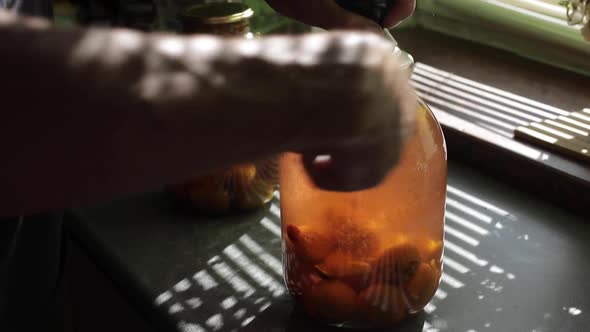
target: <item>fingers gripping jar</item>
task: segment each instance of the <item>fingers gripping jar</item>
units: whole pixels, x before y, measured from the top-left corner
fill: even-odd
[[[442,271],[444,216],[447,172],[446,147],[442,131],[432,112],[420,99],[415,110],[415,132],[406,142],[399,162],[389,173],[381,184],[371,189],[347,193],[326,191],[316,187],[304,169],[301,154],[285,153],[280,160],[280,194],[282,222],[284,278],[290,293],[307,314],[313,318],[334,325],[354,327],[385,327],[394,326],[412,315],[421,311],[431,299],[438,287]],[[412,58],[396,46],[395,52],[410,73],[413,67]]]

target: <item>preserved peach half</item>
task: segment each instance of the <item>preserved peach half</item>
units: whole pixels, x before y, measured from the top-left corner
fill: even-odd
[[[247,163],[234,167],[232,172],[233,178],[233,186],[230,191],[233,198],[233,203],[238,209],[249,210],[262,206],[272,198],[278,182],[278,156],[273,156],[254,163]]]
[[[216,213],[223,212],[229,209],[231,204],[231,198],[228,192],[224,190],[223,177],[221,174],[215,173],[210,175],[204,176],[193,180],[186,184],[185,191],[186,196],[195,208],[202,210]]]
[[[351,255],[338,251],[334,251],[326,257],[326,258],[321,264],[317,265],[317,269],[324,275],[329,278],[336,278],[340,279],[356,289],[360,288],[364,279],[365,279],[370,270],[370,264],[364,261],[354,259]]]
[[[290,241],[285,241],[286,249],[284,252],[283,256],[285,279],[290,293],[294,296],[300,296],[310,288],[315,283],[319,282],[320,278],[313,264],[305,260],[300,259],[296,254],[294,244]]]
[[[359,224],[361,221],[353,221],[351,218],[333,217],[328,217],[327,223],[332,235],[336,242],[337,249],[350,255],[356,259],[367,259],[372,257],[379,251],[379,240],[375,232]]]
[[[408,309],[407,302],[398,286],[387,284],[374,284],[363,290],[359,295],[359,299],[361,304],[361,312],[368,321],[380,327],[384,327],[394,325],[406,317],[408,313]]]
[[[215,170],[193,178],[181,184],[171,185],[170,189],[180,200],[189,202],[199,210],[212,213],[222,213],[231,209],[244,210],[251,210],[262,206],[271,200],[278,183],[278,156],[272,156],[255,162],[250,162],[237,165],[224,169]]]
[[[440,259],[432,259],[428,262],[430,266],[433,270],[434,270],[437,276],[437,280],[438,279],[441,277],[442,271],[442,260]]]
[[[346,277],[366,274],[369,270],[370,266],[366,261],[356,260],[349,255],[340,251],[334,251],[326,257],[326,258],[318,267],[325,274],[331,277]]]
[[[254,164],[244,164],[232,170],[229,176],[229,183],[228,188],[236,206],[241,209],[251,209],[255,207],[263,205],[262,201],[262,197],[258,197],[258,195],[250,193],[256,176],[257,171]]]
[[[343,282],[335,280],[324,280],[312,286],[308,291],[303,294],[303,303],[305,311],[311,316],[322,320],[333,321],[345,321],[351,319],[357,309],[357,303],[358,299],[355,291]]]
[[[314,264],[322,261],[334,248],[334,239],[320,232],[314,231],[306,227],[298,227],[290,223],[286,228],[288,240],[292,242],[294,250],[298,257]]]
[[[285,265],[286,283],[292,295],[299,296],[306,292],[313,284],[317,283],[320,279],[315,270],[313,265],[299,259],[293,254],[285,256]]]
[[[413,310],[420,310],[430,301],[437,289],[439,274],[430,264],[422,263],[418,268],[413,278],[405,286],[405,290],[409,301]]]
[[[405,283],[414,277],[416,271],[421,263],[420,254],[416,247],[408,243],[402,243],[387,249],[374,265],[370,277],[372,282],[379,281],[377,282],[388,284],[394,284]]]

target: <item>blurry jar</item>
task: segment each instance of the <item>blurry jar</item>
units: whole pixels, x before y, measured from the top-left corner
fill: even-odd
[[[443,240],[447,171],[446,148],[442,131],[432,112],[422,100],[416,104],[415,133],[406,142],[399,162],[389,173],[383,182],[375,188],[353,192],[334,192],[321,190],[314,185],[304,168],[301,154],[285,153],[280,159],[280,191],[283,243],[283,262],[285,281],[290,293],[309,316],[330,324],[365,328],[394,326],[411,315],[420,312],[432,298],[438,287],[442,272]],[[410,72],[413,67],[412,58],[396,47],[395,51]]]
[[[237,210],[252,210],[263,206],[271,200],[278,185],[278,156],[272,156],[257,161],[244,163],[227,168],[212,171],[179,184],[171,185],[171,191],[182,201],[189,203],[194,208],[205,213],[220,214]],[[230,36],[243,36],[247,38],[251,37],[249,25],[249,18],[253,15],[253,11],[242,3],[221,3],[217,2],[190,6],[180,14],[183,34],[209,33]]]

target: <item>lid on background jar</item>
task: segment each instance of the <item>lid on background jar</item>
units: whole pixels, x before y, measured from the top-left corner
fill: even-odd
[[[249,19],[254,14],[253,10],[246,5],[241,3],[214,2],[216,3],[210,3],[194,5],[187,8],[180,13],[180,18],[184,21],[189,20],[198,23],[211,25],[216,24],[224,24],[233,23]]]

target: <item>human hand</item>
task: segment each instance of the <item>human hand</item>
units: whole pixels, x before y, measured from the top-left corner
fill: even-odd
[[[333,0],[266,0],[266,2],[278,12],[284,15],[303,22],[307,24],[331,30],[335,29],[356,30],[366,30],[381,33],[383,29],[378,24],[364,17],[346,10],[341,7]],[[412,14],[415,9],[416,4],[416,0],[395,0],[393,7],[386,17],[383,22],[383,27],[393,27]]]
[[[307,172],[316,185],[323,189],[337,191],[352,191],[375,187],[397,163],[406,140],[413,131],[416,98],[409,85],[407,72],[403,71],[388,40],[374,33],[341,31],[290,36],[271,36],[255,39],[223,39],[210,36],[197,36],[188,40],[186,53],[177,53],[186,58],[184,63],[192,74],[189,81],[177,80],[182,98],[168,95],[172,88],[162,84],[162,96],[154,95],[154,102],[161,103],[165,100],[173,100],[175,111],[166,110],[165,114],[174,114],[175,132],[187,132],[198,137],[197,142],[207,142],[207,148],[198,156],[207,155],[206,161],[211,167],[259,158],[280,152],[289,151],[300,153]],[[317,156],[329,156],[328,161]],[[197,122],[207,127],[196,127]]]
[[[299,46],[301,53],[306,55],[305,63],[285,72],[288,89],[297,101],[286,112],[299,112],[299,131],[289,148],[303,154],[304,165],[311,178],[320,188],[338,191],[349,191],[366,189],[378,185],[398,161],[406,140],[413,131],[416,98],[410,88],[407,76],[392,53],[391,44],[384,39],[372,34],[362,33],[330,33],[307,36],[301,39]]]

